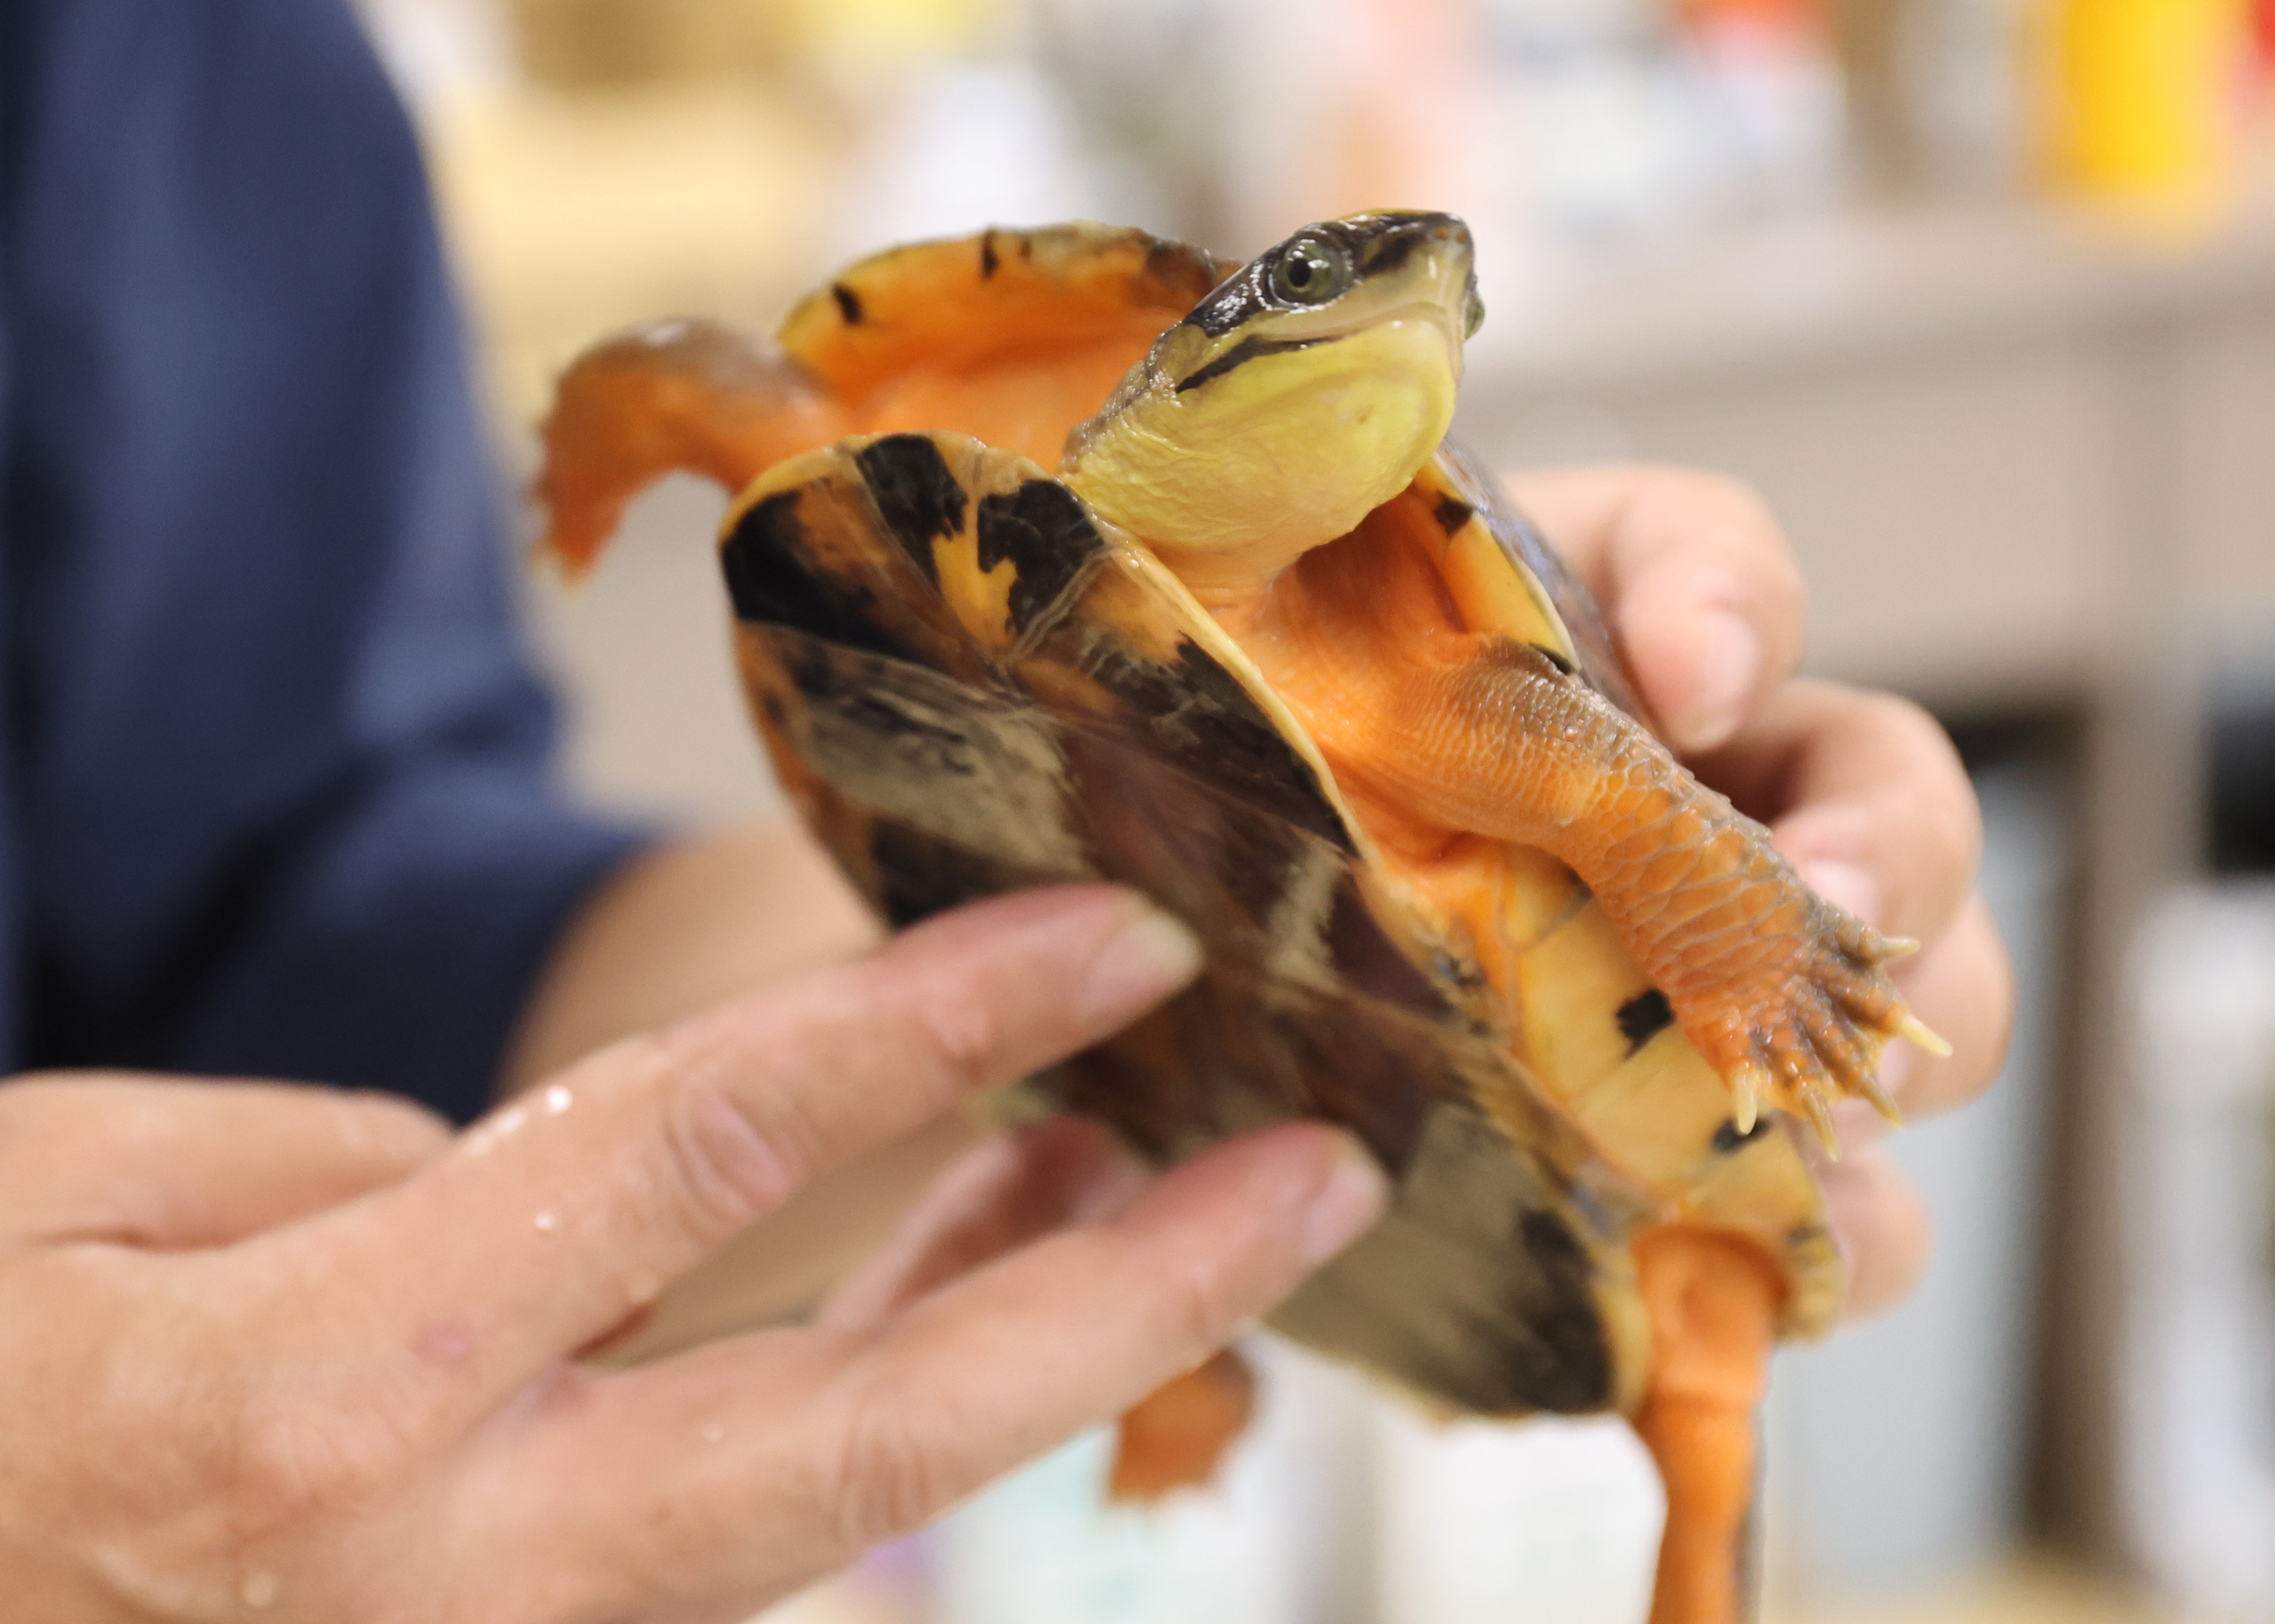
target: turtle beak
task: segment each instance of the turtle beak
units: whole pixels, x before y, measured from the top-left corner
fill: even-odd
[[[1455,348],[1476,333],[1483,319],[1483,306],[1476,283],[1473,236],[1460,217],[1444,213],[1402,212],[1351,216],[1340,223],[1357,241],[1354,259],[1358,283],[1376,287],[1378,306],[1436,306]]]

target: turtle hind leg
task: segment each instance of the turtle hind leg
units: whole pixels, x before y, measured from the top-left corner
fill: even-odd
[[[1154,1391],[1121,1418],[1108,1490],[1111,1500],[1148,1504],[1182,1488],[1205,1486],[1213,1480],[1225,1454],[1252,1418],[1255,1397],[1255,1376],[1236,1350],[1228,1348]]]
[[[654,323],[628,330],[585,351],[562,377],[542,431],[544,459],[533,492],[548,513],[548,532],[540,547],[573,577],[588,570],[617,526],[626,502],[646,486],[675,469],[708,477],[735,493],[782,458],[834,442],[850,430],[848,412],[790,359],[715,321],[692,320]]]
[[[1636,1246],[1638,1281],[1652,1331],[1651,1368],[1644,1400],[1631,1422],[1659,1466],[1667,1496],[1650,1624],[1736,1624],[1748,1616],[1744,1592],[1756,1462],[1754,1415],[1764,1389],[1784,1288],[1777,1268],[1753,1244],[1733,1235],[1695,1228],[1665,1227],[1639,1235]]]

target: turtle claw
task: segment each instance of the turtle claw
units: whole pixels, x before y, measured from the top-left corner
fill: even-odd
[[[1819,901],[1771,965],[1755,964],[1744,979],[1689,984],[1674,1001],[1679,1020],[1728,1090],[1735,1132],[1748,1136],[1766,1103],[1808,1122],[1830,1155],[1839,1155],[1832,1106],[1843,1097],[1864,1099],[1891,1125],[1901,1125],[1902,1113],[1876,1076],[1881,1047],[1901,1038],[1935,1055],[1948,1055],[1951,1046],[1912,1014],[1883,969],[1888,958],[1915,945],[1901,939],[1885,939],[1847,913]]]
[[[1950,1043],[1927,1026],[1906,1008],[1898,1018],[1893,1034],[1901,1037],[1937,1058],[1947,1058],[1954,1053]]]
[[[1751,1135],[1758,1118],[1758,1103],[1761,1089],[1769,1080],[1759,1067],[1749,1062],[1741,1065],[1727,1079],[1732,1099],[1734,1122],[1737,1132],[1742,1137]]]
[[[1901,1128],[1904,1125],[1904,1118],[1900,1108],[1882,1086],[1875,1076],[1868,1075],[1860,1080],[1857,1091],[1891,1127]]]
[[[1841,1154],[1837,1130],[1829,1100],[1822,1085],[1812,1079],[1799,1085],[1797,1090],[1813,1129],[1828,1159],[1838,1162]]]

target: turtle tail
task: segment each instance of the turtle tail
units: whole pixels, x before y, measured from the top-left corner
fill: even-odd
[[[631,497],[676,469],[709,478],[735,494],[783,457],[833,442],[850,431],[844,412],[794,360],[717,322],[691,319],[643,325],[603,341],[579,355],[557,384],[554,407],[542,427],[543,462],[532,489],[548,517],[539,550],[574,579],[587,571],[616,530]]]

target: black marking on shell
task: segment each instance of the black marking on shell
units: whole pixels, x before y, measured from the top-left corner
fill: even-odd
[[[980,267],[983,279],[992,279],[1000,268],[1000,259],[995,247],[995,231],[991,228],[983,233],[980,245]]]
[[[1225,892],[1258,928],[1266,926],[1288,894],[1299,872],[1304,854],[1299,842],[1284,837],[1284,832],[1277,828],[1253,829],[1234,822],[1228,831],[1235,838],[1217,840],[1206,863]]]
[[[1540,1410],[1576,1413],[1603,1408],[1614,1396],[1610,1348],[1597,1311],[1598,1269],[1583,1215],[1558,1212],[1559,1197],[1577,1192],[1526,1144],[1511,1139],[1468,1102],[1448,1099],[1431,1110],[1402,1172],[1396,1201],[1385,1221],[1285,1305],[1274,1322],[1337,1353],[1399,1371],[1403,1379],[1461,1407],[1493,1416]]]
[[[870,852],[881,890],[881,907],[894,927],[903,927],[971,902],[1001,895],[1030,879],[986,857],[896,821],[880,820],[872,829]]]
[[[1604,1330],[1588,1294],[1594,1273],[1585,1250],[1560,1218],[1544,1208],[1532,1208],[1520,1226],[1531,1266],[1553,1284],[1547,1293],[1547,1311],[1533,1314],[1533,1334],[1540,1338],[1544,1356],[1519,1376],[1525,1405],[1556,1415],[1575,1415],[1600,1407],[1611,1388],[1611,1350],[1604,1342]]]
[[[794,488],[763,498],[742,516],[721,548],[722,567],[737,616],[744,623],[783,625],[854,648],[903,659],[922,659],[876,624],[872,598],[865,590],[811,572],[805,562],[805,530],[797,510],[803,490]]]
[[[1449,438],[1440,445],[1439,457],[1511,563],[1537,580],[1556,610],[1576,648],[1582,677],[1618,707],[1641,721],[1645,714],[1625,667],[1591,596],[1531,523],[1510,502],[1495,480]]]
[[[1440,948],[1432,956],[1432,971],[1441,983],[1473,992],[1485,986],[1485,979],[1481,967],[1473,961]]]
[[[843,282],[831,283],[830,291],[843,320],[849,325],[858,325],[863,319],[863,308],[861,301],[856,291]]]
[[[1037,479],[1025,480],[1015,491],[981,497],[977,516],[978,563],[984,573],[1008,558],[1016,573],[1007,599],[1014,634],[1023,634],[1054,604],[1106,546],[1078,496],[1055,480]]]
[[[1752,1129],[1741,1133],[1734,1118],[1727,1121],[1716,1130],[1712,1141],[1712,1149],[1719,1155],[1731,1153],[1770,1130],[1772,1125],[1769,1114],[1758,1114]]]
[[[1667,997],[1659,988],[1651,987],[1622,1003],[1615,1013],[1618,1026],[1628,1045],[1628,1052],[1631,1056],[1659,1032],[1673,1023],[1674,1016]]]
[[[880,439],[856,454],[855,462],[896,541],[936,588],[940,579],[932,542],[957,534],[963,525],[968,497],[932,436],[921,434],[899,434]]]
[[[1576,675],[1577,668],[1573,661],[1560,651],[1540,644],[1527,645],[1546,659],[1560,675],[1569,677]]]
[[[1434,510],[1434,517],[1443,531],[1450,538],[1470,522],[1475,511],[1470,505],[1451,494],[1442,495]]]
[[[1198,706],[1179,703],[1183,714],[1175,720],[1193,738],[1193,755],[1215,782],[1327,840],[1347,853],[1355,851],[1352,841],[1309,762],[1296,753],[1236,677],[1194,642],[1181,637],[1178,648],[1178,683],[1205,701]]]
[[[1588,1254],[1559,1216],[1543,1208],[1526,1212],[1520,1226],[1523,1243],[1533,1269],[1554,1285],[1546,1295],[1553,1307],[1533,1317],[1533,1328],[1548,1356],[1520,1377],[1524,1403],[1551,1413],[1580,1413],[1600,1407],[1614,1385],[1604,1328],[1593,1311],[1590,1290],[1593,1271]]]
[[[1356,885],[1346,875],[1339,884],[1326,933],[1330,958],[1339,976],[1356,992],[1437,1018],[1452,1013],[1441,988],[1396,948],[1367,907]]]
[[[1251,336],[1190,374],[1175,386],[1178,395],[1219,378],[1251,360],[1271,355],[1304,350],[1332,340],[1325,337],[1289,340],[1275,340]]]

